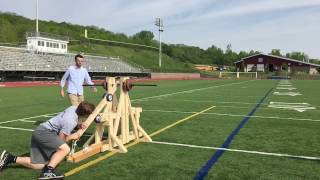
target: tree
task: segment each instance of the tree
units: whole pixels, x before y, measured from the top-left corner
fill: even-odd
[[[224,55],[223,50],[213,45],[207,49],[204,53],[204,58],[209,60],[209,62],[211,62],[213,64],[223,65],[224,63],[224,57],[225,59]]]
[[[224,55],[224,60],[225,60],[223,64],[224,65],[233,65],[233,63],[239,60],[238,54],[232,51],[232,46],[233,45],[229,44],[228,43],[226,51]]]
[[[280,49],[272,49],[270,54],[269,52],[269,55],[282,56],[281,51],[280,53]]]
[[[152,32],[148,31],[141,31],[137,33],[132,36],[133,39],[146,44],[151,45],[151,43],[154,37],[154,34]]]
[[[305,59],[305,54],[302,52],[290,52],[292,53],[288,53],[287,52],[286,57],[297,60],[302,61]]]
[[[239,61],[241,59],[249,56],[249,53],[248,53],[244,51],[240,51],[238,55]]]
[[[231,50],[232,46],[233,45],[229,44],[227,45],[226,54],[227,54],[232,52],[232,48]]]

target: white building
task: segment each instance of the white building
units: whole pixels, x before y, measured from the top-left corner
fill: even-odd
[[[68,52],[67,48],[68,49],[69,38],[65,36],[63,36],[51,34],[40,32],[28,32],[26,33],[27,45],[27,49],[31,51],[41,52],[50,53],[66,53]]]

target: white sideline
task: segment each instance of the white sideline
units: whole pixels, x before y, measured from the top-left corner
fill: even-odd
[[[276,153],[272,153],[255,151],[241,150],[235,149],[231,149],[214,147],[202,146],[186,144],[173,143],[156,141],[153,141],[149,143],[160,144],[162,144],[176,146],[188,147],[195,148],[205,149],[222,150],[236,152],[240,152],[244,153],[255,154],[265,155],[272,156],[286,157],[303,159],[314,160],[320,160],[320,157],[315,157],[303,156],[284,154]],[[17,128],[11,127],[0,126],[0,128],[5,129],[19,130],[23,131],[27,131],[31,132],[34,130],[32,129]],[[83,135],[86,136],[91,136],[89,135]]]
[[[320,157],[302,156],[298,155],[294,155],[277,153],[273,153],[256,151],[242,150],[236,149],[222,148],[214,147],[202,146],[186,144],[175,143],[165,142],[155,141],[153,141],[149,143],[160,144],[175,146],[189,147],[192,148],[206,149],[221,150],[233,152],[239,152],[244,153],[255,154],[271,156],[284,157],[295,158],[311,160],[320,160]]]
[[[252,118],[272,119],[279,119],[288,120],[303,121],[307,121],[320,122],[320,120],[311,119],[299,118],[289,118],[273,116],[249,116]],[[146,109],[142,111],[157,112],[170,113],[174,113],[191,114],[195,113],[197,112],[187,111],[183,111],[165,110],[156,110]],[[204,112],[206,113],[202,113],[202,115],[213,115],[224,116],[241,117],[247,117],[247,115],[231,114],[218,113]]]
[[[160,97],[164,97],[178,94],[191,93],[197,91],[208,89],[221,87],[226,86],[237,84],[240,84],[252,81],[257,81],[255,80],[250,80],[246,81],[238,82],[235,83],[231,83],[220,85],[211,86],[203,88],[194,89],[182,91],[177,91],[179,92],[165,94],[153,96],[142,98],[130,100],[133,101],[138,101],[148,99],[156,98]]]

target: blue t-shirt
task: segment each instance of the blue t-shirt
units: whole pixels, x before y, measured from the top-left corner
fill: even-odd
[[[71,106],[64,111],[60,113],[46,122],[39,124],[49,130],[56,132],[58,135],[61,131],[62,132],[66,135],[70,135],[73,129],[77,126],[78,122],[78,116],[76,113],[77,106]]]

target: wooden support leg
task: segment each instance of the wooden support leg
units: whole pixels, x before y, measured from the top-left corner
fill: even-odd
[[[111,136],[112,135],[114,134],[113,123],[113,119],[109,122],[108,135],[108,143],[111,151],[112,149],[114,144],[113,144]]]
[[[130,112],[131,119],[133,128],[134,136],[135,134],[135,139],[139,139],[138,129],[137,126],[137,122],[135,116],[133,112]]]
[[[83,148],[85,148],[89,146],[95,137],[95,135],[91,135],[89,139],[87,140],[83,146]]]
[[[138,129],[142,134],[144,137],[146,142],[152,142],[152,139],[150,137],[144,130],[140,125],[138,125]]]
[[[95,138],[95,143],[100,143],[102,140],[103,135],[104,131],[104,126],[100,124],[98,124],[96,125]]]
[[[128,152],[127,151],[127,149],[122,143],[115,135],[111,134],[110,133],[111,138],[115,143],[116,144],[117,144],[121,152],[122,151],[124,153]]]

